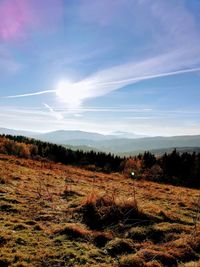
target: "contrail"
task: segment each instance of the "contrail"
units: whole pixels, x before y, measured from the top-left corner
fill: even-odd
[[[157,73],[159,74],[146,75],[135,77],[130,78],[116,81],[100,82],[92,82],[92,87],[98,86],[102,86],[102,88],[108,87],[109,85],[111,86],[115,86],[116,84],[116,88],[114,88],[110,91],[114,91],[117,90],[122,87],[132,83],[139,82],[143,80],[145,80],[157,78],[170,76],[182,74],[187,73],[197,72],[200,71],[200,67],[197,68],[185,69],[169,72]],[[41,91],[33,93],[29,93],[23,94],[0,97],[2,99],[6,99],[17,98],[33,96],[51,93],[55,93],[58,91],[56,90],[44,90],[46,91]],[[90,77],[87,79],[85,80],[90,80]],[[79,83],[80,85],[82,81],[80,81]],[[109,89],[108,92],[104,93],[105,94],[109,92]]]
[[[50,111],[50,112],[53,116],[54,117],[58,120],[62,120],[63,118],[62,114],[59,112],[55,111],[52,107],[45,103],[42,104]]]
[[[115,85],[134,82],[138,82],[144,80],[158,78],[163,77],[176,75],[181,74],[195,72],[200,71],[200,67],[196,68],[188,69],[184,69],[176,71],[168,72],[164,73],[156,74],[141,76],[136,77],[122,80],[118,81],[113,81],[104,83],[100,83],[100,85],[104,86],[105,85]]]
[[[55,90],[44,90],[46,91],[41,91],[33,93],[29,93],[25,94],[15,95],[2,97],[0,97],[5,99],[12,98],[17,98],[26,97],[39,95],[51,93],[55,93],[57,91]]]

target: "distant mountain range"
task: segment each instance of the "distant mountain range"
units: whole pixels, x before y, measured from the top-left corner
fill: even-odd
[[[0,128],[0,134],[13,135],[18,135],[30,137],[35,135],[37,133],[33,132],[20,130],[16,130],[4,128]]]
[[[142,152],[146,150],[150,150],[174,148],[187,147],[200,147],[200,135],[197,135],[193,136],[183,136],[161,137],[150,137],[135,139],[120,139],[106,140],[103,142],[98,142],[95,147],[102,150],[111,152],[116,153],[122,152],[131,153],[135,151],[139,151]]]
[[[132,133],[118,131],[108,135],[105,135],[93,132],[87,132],[75,130],[61,130],[43,133],[30,132],[26,131],[16,130],[4,128],[0,128],[0,134],[20,135],[24,135],[30,137],[32,137],[57,143],[65,143],[70,140],[86,140],[97,141],[115,139],[124,138],[133,139],[145,137],[145,135],[140,135]]]
[[[146,135],[140,135],[133,133],[126,132],[120,131],[116,131],[111,134],[118,138],[124,138],[131,139],[135,139],[145,137],[149,137]]]
[[[105,135],[97,133],[88,132],[80,131],[68,131],[62,130],[44,133],[38,133],[23,131],[14,130],[10,129],[0,128],[0,134],[21,135],[49,142],[65,145],[65,146],[73,149],[92,150],[108,152],[124,155],[133,155],[137,153],[143,152],[147,150],[151,151],[156,154],[162,154],[166,152],[170,152],[172,149],[176,148],[182,152],[186,151],[190,152],[195,151],[199,151],[200,147],[200,135],[177,136],[167,137],[163,137],[159,136],[155,137],[147,137],[125,132],[115,132],[110,135]]]

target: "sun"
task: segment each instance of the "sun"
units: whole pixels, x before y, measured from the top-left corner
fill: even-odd
[[[56,94],[60,101],[66,104],[70,108],[76,108],[80,106],[84,98],[83,93],[84,95],[83,91],[80,86],[78,86],[76,85],[78,84],[67,81],[60,81],[57,85],[56,90]]]
[[[72,109],[79,108],[84,101],[85,100],[92,97],[93,88],[90,82],[86,81],[82,81],[74,83],[64,80],[66,81],[61,81],[57,84],[56,89],[55,91],[57,96],[61,102],[65,103],[68,107]]]

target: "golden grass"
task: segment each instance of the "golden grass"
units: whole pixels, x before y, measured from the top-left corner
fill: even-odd
[[[198,204],[199,190],[184,188],[144,181],[134,181],[119,174],[105,174],[74,167],[49,162],[25,159],[21,159],[0,154],[0,266],[44,267],[75,266],[111,266],[115,267],[144,266],[152,267],[169,266],[199,266],[200,250],[200,226],[198,218]]]

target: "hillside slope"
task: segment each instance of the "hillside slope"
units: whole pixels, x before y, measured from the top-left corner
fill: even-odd
[[[131,266],[185,266],[200,266],[200,240],[199,229],[200,225],[198,220],[200,204],[198,204],[199,190],[195,190],[143,181],[135,181],[118,174],[109,175],[87,171],[82,169],[49,162],[26,159],[20,159],[12,156],[0,155],[0,266],[30,267],[43,266],[55,267],[64,266],[108,266],[124,267]]]

